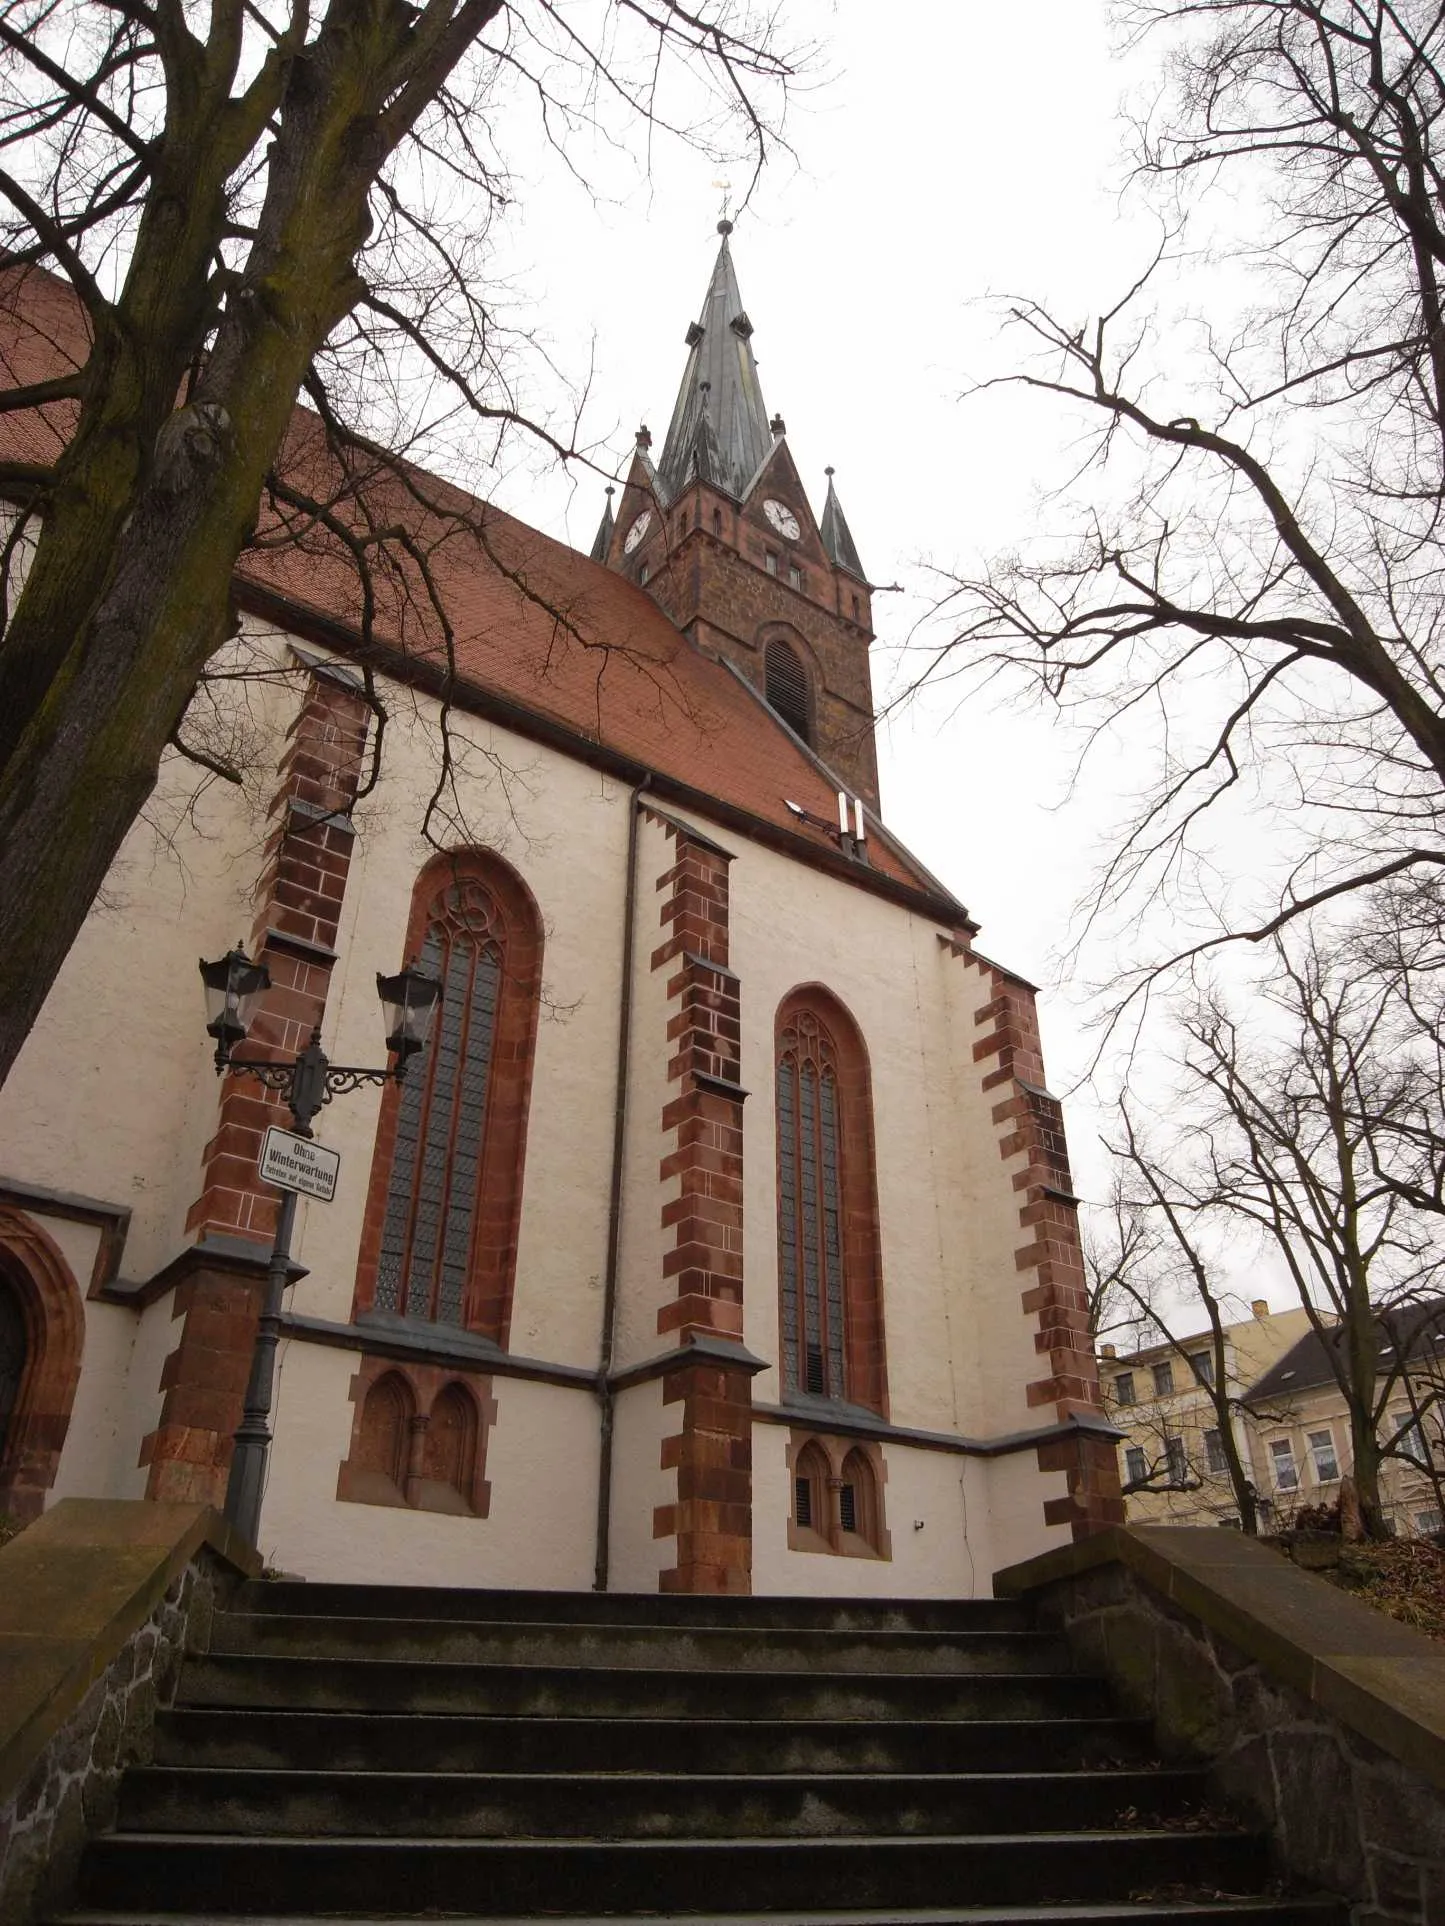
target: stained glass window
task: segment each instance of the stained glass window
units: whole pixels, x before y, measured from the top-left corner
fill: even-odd
[[[845,1367],[845,1290],[842,1197],[840,1101],[836,1052],[831,1039],[811,1012],[802,1011],[781,1034],[777,1070],[777,1117],[779,1144],[779,1246],[784,1372],[788,1386],[819,1396],[842,1398],[847,1394]]]
[[[376,1279],[375,1304],[380,1309],[459,1327],[467,1322],[467,1297],[502,973],[500,926],[493,900],[480,882],[472,879],[448,884],[433,901],[421,954],[422,966],[442,980],[443,995],[430,1048],[401,1087]]]

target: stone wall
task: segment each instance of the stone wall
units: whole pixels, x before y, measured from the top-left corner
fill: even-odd
[[[220,1520],[196,1507],[66,1500],[0,1554],[0,1881],[0,1920],[7,1926],[26,1926],[67,1902],[86,1838],[113,1823],[121,1775],[129,1764],[149,1758],[155,1715],[172,1700],[185,1653],[207,1647],[217,1594],[254,1565]]]
[[[1030,1566],[998,1575],[997,1590],[1033,1599],[1043,1622],[1061,1627],[1081,1668],[1108,1674],[1131,1710],[1152,1717],[1163,1752],[1210,1760],[1221,1796],[1255,1815],[1272,1834],[1282,1871],[1291,1882],[1338,1893],[1351,1901],[1353,1926],[1422,1926],[1445,1917],[1445,1653],[1426,1639],[1289,1565],[1277,1552],[1219,1529],[1149,1528],[1105,1535],[1138,1555],[1090,1560],[1081,1570],[1034,1573],[1032,1585],[1015,1582]],[[1053,1553],[1032,1566],[1060,1565]]]

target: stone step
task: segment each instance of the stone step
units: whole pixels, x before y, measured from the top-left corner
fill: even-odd
[[[475,1665],[596,1667],[611,1670],[664,1666],[736,1673],[805,1671],[879,1673],[1054,1672],[1072,1669],[1067,1647],[1060,1638],[1037,1632],[845,1631],[774,1629],[764,1637],[737,1627],[599,1626],[573,1622],[480,1622],[441,1618],[223,1612],[213,1619],[211,1653],[398,1660]]]
[[[1260,1893],[1271,1872],[1265,1843],[1254,1835],[1135,1830],[1005,1835],[639,1842],[394,1839],[239,1838],[222,1834],[113,1833],[91,1841],[82,1862],[78,1902],[127,1910],[285,1914],[508,1915],[644,1912],[701,1913],[725,1893],[736,1912],[945,1906],[965,1892],[976,1905],[1023,1907],[1136,1899],[1156,1891],[1167,1897]]]
[[[314,1614],[325,1617],[373,1616],[392,1619],[410,1616],[486,1621],[688,1627],[741,1627],[755,1632],[773,1629],[968,1632],[1030,1630],[1028,1607],[1018,1602],[995,1600],[880,1600],[822,1597],[730,1596],[489,1590],[415,1586],[326,1584],[303,1581],[271,1580],[245,1584],[235,1594],[234,1609],[245,1613]]]
[[[773,1774],[563,1773],[278,1772],[261,1769],[144,1767],[126,1772],[117,1823],[121,1832],[266,1834],[275,1837],[542,1839],[562,1823],[571,1839],[737,1839],[1019,1833],[1044,1814],[1056,1830],[1092,1831],[1147,1821],[1158,1825],[1206,1808],[1209,1788],[1202,1770],[946,1774]]]
[[[1090,1716],[1113,1710],[1105,1682],[1076,1674],[890,1674],[685,1671],[638,1666],[622,1671],[589,1667],[488,1665],[213,1653],[186,1664],[176,1702],[187,1705],[432,1713],[547,1716],[894,1720]]]
[[[1348,1926],[1347,1909],[1328,1896],[1173,1899],[1162,1896],[1147,1900],[1082,1905],[1038,1903],[1019,1908],[1006,1906],[955,1908],[808,1911],[715,1915],[648,1915],[633,1926],[676,1926],[685,1917],[688,1926]],[[416,1914],[302,1915],[145,1912],[85,1909],[53,1917],[45,1926],[416,1926]],[[627,1916],[567,1916],[556,1916],[550,1926],[623,1926]],[[487,1917],[485,1926],[536,1926],[532,1919]],[[482,1926],[481,1915],[446,1914],[452,1926]]]
[[[155,1730],[156,1764],[263,1768],[361,1770],[471,1771],[840,1772],[1019,1770],[1127,1765],[1152,1757],[1152,1733],[1147,1721],[1117,1717],[924,1720],[710,1720],[701,1734],[693,1721],[645,1716],[622,1718],[494,1718],[434,1714],[313,1712],[182,1707],[159,1713]]]

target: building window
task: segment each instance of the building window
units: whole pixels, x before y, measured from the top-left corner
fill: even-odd
[[[1422,1536],[1429,1537],[1440,1533],[1442,1529],[1442,1514],[1438,1508],[1430,1508],[1416,1514],[1414,1520],[1416,1531]]]
[[[644,562],[638,566],[637,577],[639,586],[646,587],[650,578],[650,570],[648,564]]]
[[[1336,1480],[1339,1476],[1339,1468],[1331,1432],[1326,1429],[1308,1433],[1308,1443],[1312,1458],[1316,1480],[1323,1483]]]
[[[788,577],[789,585],[795,590],[802,591],[806,585],[803,570],[796,564],[790,562],[788,568]]]
[[[1298,1474],[1294,1459],[1292,1443],[1287,1439],[1274,1439],[1269,1446],[1276,1490],[1295,1491],[1299,1483]]]
[[[771,575],[776,576],[778,572],[779,557],[775,551],[765,549],[764,560],[766,571]]]
[[[1213,1474],[1221,1474],[1227,1472],[1228,1464],[1220,1430],[1216,1429],[1206,1429],[1202,1435],[1206,1454],[1206,1461],[1209,1472]]]
[[[883,1412],[886,1395],[871,1096],[866,1051],[852,1018],[825,990],[811,988],[793,992],[780,1007],[776,1035],[776,1093],[780,1332],[784,1391],[850,1402]]]
[[[1184,1441],[1180,1437],[1170,1436],[1165,1439],[1165,1453],[1169,1483],[1176,1486],[1184,1484],[1188,1475],[1188,1464]]]
[[[876,1447],[853,1445],[835,1438],[794,1434],[789,1449],[792,1471],[793,1506],[788,1533],[789,1548],[795,1551],[884,1558],[890,1557],[890,1541],[884,1525],[881,1493],[882,1461]]]
[[[1140,1485],[1147,1479],[1147,1464],[1144,1450],[1138,1446],[1128,1446],[1125,1451],[1126,1482],[1131,1485]]]
[[[855,623],[860,622],[860,600],[856,593],[851,596],[852,617]]]
[[[1174,1394],[1174,1383],[1172,1362],[1166,1361],[1153,1366],[1152,1371],[1154,1392],[1157,1397],[1164,1397]]]
[[[806,742],[812,742],[810,688],[808,672],[800,655],[787,641],[776,638],[767,643],[764,656],[765,697],[770,707]]]
[[[1212,1354],[1206,1350],[1190,1355],[1189,1361],[1197,1383],[1207,1386],[1212,1386],[1215,1380],[1214,1373],[1214,1360]]]
[[[1119,1373],[1114,1380],[1114,1395],[1117,1404],[1121,1406],[1132,1406],[1136,1401],[1135,1380],[1132,1372]]]
[[[357,1308],[476,1331],[506,1344],[515,1263],[526,1118],[539,993],[542,938],[536,907],[521,880],[500,860],[482,851],[437,857],[423,871],[414,894],[409,951],[442,980],[443,993],[430,1047],[400,1086],[390,1086],[383,1101],[357,1288]]]
[[[1397,1452],[1419,1468],[1427,1468],[1429,1464],[1429,1452],[1419,1420],[1403,1412],[1395,1414],[1395,1421],[1398,1427],[1392,1442]]]

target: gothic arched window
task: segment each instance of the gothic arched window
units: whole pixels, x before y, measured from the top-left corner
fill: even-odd
[[[401,1085],[388,1088],[380,1119],[358,1285],[358,1307],[475,1330],[505,1344],[514,1274],[526,1120],[541,964],[541,924],[529,892],[508,866],[486,852],[468,851],[436,858],[422,872],[414,892],[408,951],[441,980],[444,989],[430,1044]]]
[[[810,687],[808,672],[801,655],[790,643],[775,637],[766,644],[764,659],[765,697],[769,705],[792,730],[806,742],[812,743]]]
[[[776,1042],[779,1274],[782,1364],[785,1392],[851,1402],[882,1412],[887,1404],[870,1083],[863,1040],[847,1011],[823,989],[809,988],[792,992],[779,1008]]]

